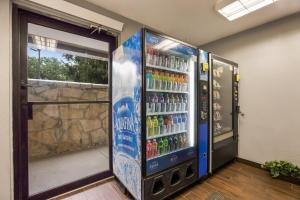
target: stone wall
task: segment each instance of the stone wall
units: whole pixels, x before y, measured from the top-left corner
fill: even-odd
[[[35,105],[33,107],[33,119],[28,121],[29,158],[30,160],[52,156],[64,153],[82,150],[102,145],[108,145],[108,123],[109,104],[105,103],[97,104],[89,104],[83,103],[81,104],[57,104]],[[31,79],[27,82],[30,86],[28,89],[28,101],[69,101],[92,100],[108,100],[108,85],[92,84],[88,84],[71,82],[53,81]]]

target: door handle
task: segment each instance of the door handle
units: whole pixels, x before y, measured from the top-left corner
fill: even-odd
[[[27,83],[25,82],[27,81],[22,80],[20,85],[21,87],[21,89],[28,89],[26,88],[31,87],[33,86]]]

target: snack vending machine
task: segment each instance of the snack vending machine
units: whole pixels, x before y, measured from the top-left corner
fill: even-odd
[[[197,106],[196,102],[197,60],[197,49],[189,45],[146,29],[142,29],[131,37],[113,52],[112,77],[112,84],[113,148],[113,172],[118,180],[122,183],[135,199],[141,200],[152,199],[162,199],[191,184],[197,180],[197,159],[196,118]]]
[[[239,79],[238,64],[236,63],[220,57],[213,54],[209,54],[209,72],[210,86],[209,84],[210,92],[210,111],[209,144],[210,151],[209,162],[209,172],[212,172],[228,162],[236,158],[238,151],[238,115],[239,111],[238,98],[238,91]]]

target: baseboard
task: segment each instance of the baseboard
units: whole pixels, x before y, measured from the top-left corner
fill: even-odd
[[[264,170],[261,166],[263,165],[259,163],[258,163],[245,159],[237,157],[236,159],[237,161],[242,163],[256,168],[263,169]]]

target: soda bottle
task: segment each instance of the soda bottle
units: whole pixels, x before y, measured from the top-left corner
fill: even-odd
[[[164,120],[163,116],[159,116],[158,119],[158,124],[159,134],[163,134],[164,132]]]
[[[182,114],[182,130],[185,130],[183,131],[187,130],[187,119],[186,114]]]
[[[173,79],[173,83],[172,87],[173,85],[172,89],[173,91],[177,91],[178,83],[178,76],[180,75],[174,74],[172,78]]]
[[[187,76],[183,76],[183,89],[182,90],[186,92],[188,91],[188,77]]]
[[[187,137],[185,132],[183,135],[183,143],[182,144],[183,148],[187,146]]]
[[[168,125],[167,127],[168,123],[168,116],[164,116],[163,120],[164,118],[163,127],[163,134],[166,134],[168,131]]]
[[[168,139],[169,146],[169,150],[172,151],[174,151],[174,144],[172,136],[171,135]]]
[[[161,71],[160,74],[161,84],[161,88],[159,89],[164,90],[165,90],[166,86],[165,73]]]
[[[170,112],[170,99],[168,94],[166,94],[165,97],[166,108],[166,112]]]
[[[150,46],[149,48],[148,46],[147,51],[146,64],[151,64],[149,65],[153,64],[153,50]]]
[[[174,91],[175,79],[175,77],[173,73],[171,74],[170,75],[170,84],[171,82],[170,86],[170,90]]]
[[[171,90],[172,83],[171,82],[170,73],[166,72],[165,75],[166,80],[167,84],[166,90]]]
[[[147,128],[147,132],[146,130],[147,133],[148,138],[149,136],[153,136],[153,124],[150,116],[148,116],[146,121],[147,127],[146,125]]]
[[[157,116],[154,116],[153,121],[152,119],[153,126],[154,132],[153,130],[154,134],[152,135],[158,135],[159,134],[158,125],[158,121]]]
[[[182,131],[182,118],[180,114],[178,115],[177,116],[177,127],[178,131]]]
[[[152,106],[153,112],[157,112],[158,108],[159,108],[158,103],[159,102],[158,97],[156,93],[154,93],[153,98],[153,106],[152,104],[153,108]]]
[[[172,120],[173,118],[172,122],[173,120],[172,131],[173,133],[178,131],[177,127],[178,125],[178,120],[177,115],[173,115]]]
[[[164,96],[162,93],[159,98],[159,101],[161,108],[160,112],[166,112],[166,105],[165,101]]]
[[[179,58],[177,56],[175,59],[175,67],[178,71],[180,68]]]
[[[184,72],[188,72],[188,62],[185,58],[184,60],[183,69]]]
[[[175,57],[173,54],[170,58],[170,68],[175,69]]]
[[[159,95],[155,94],[154,98],[155,108],[155,112],[161,112],[161,105]]]
[[[180,95],[180,109],[181,107],[180,111],[185,111],[184,101],[184,97],[183,96],[185,95]]]
[[[163,140],[164,149],[164,153],[168,153],[169,151],[169,144],[168,139],[166,136]]]
[[[147,142],[146,151],[146,156],[148,160],[151,156],[152,158],[152,145],[151,140],[148,140]]]
[[[170,64],[169,57],[167,54],[164,59],[165,59],[165,64],[164,62],[165,66],[165,67],[170,68]]]
[[[163,155],[164,153],[164,143],[162,138],[160,138],[158,144],[158,153],[159,155]]]
[[[162,77],[160,72],[158,70],[157,72],[157,88],[155,89],[161,90],[162,86]]]
[[[151,98],[149,94],[147,94],[146,97],[146,109],[147,113],[150,113],[151,112],[150,105],[150,98]]]
[[[152,87],[153,83],[153,79],[152,70],[151,69],[147,69],[146,72],[146,88],[149,89],[154,89]]]
[[[176,110],[176,103],[174,95],[171,95],[170,101],[171,105],[170,107],[170,111],[173,112]]]
[[[169,122],[170,132],[173,133],[174,132],[174,128],[173,117],[171,114],[169,117]]]
[[[179,149],[178,144],[178,137],[176,135],[173,137],[174,149],[175,150]]]
[[[157,156],[158,151],[157,150],[158,145],[157,144],[156,139],[153,139],[152,146],[152,156]]]
[[[187,105],[188,103],[187,95],[184,95],[183,101],[183,105],[182,109],[183,111],[187,111],[188,109]]]
[[[180,133],[178,136],[178,149],[182,148],[182,137]]]
[[[154,94],[150,95],[150,100],[149,98],[150,102],[150,107],[149,112],[151,113],[155,112],[155,105],[154,98]]]
[[[157,65],[158,61],[158,51],[155,49],[152,50],[153,54],[153,63],[151,64],[156,65]]]
[[[180,95],[177,94],[176,97],[176,111],[180,112],[181,110],[181,102]]]
[[[179,58],[178,61],[179,62],[179,66],[178,70],[183,71],[183,58]]]

